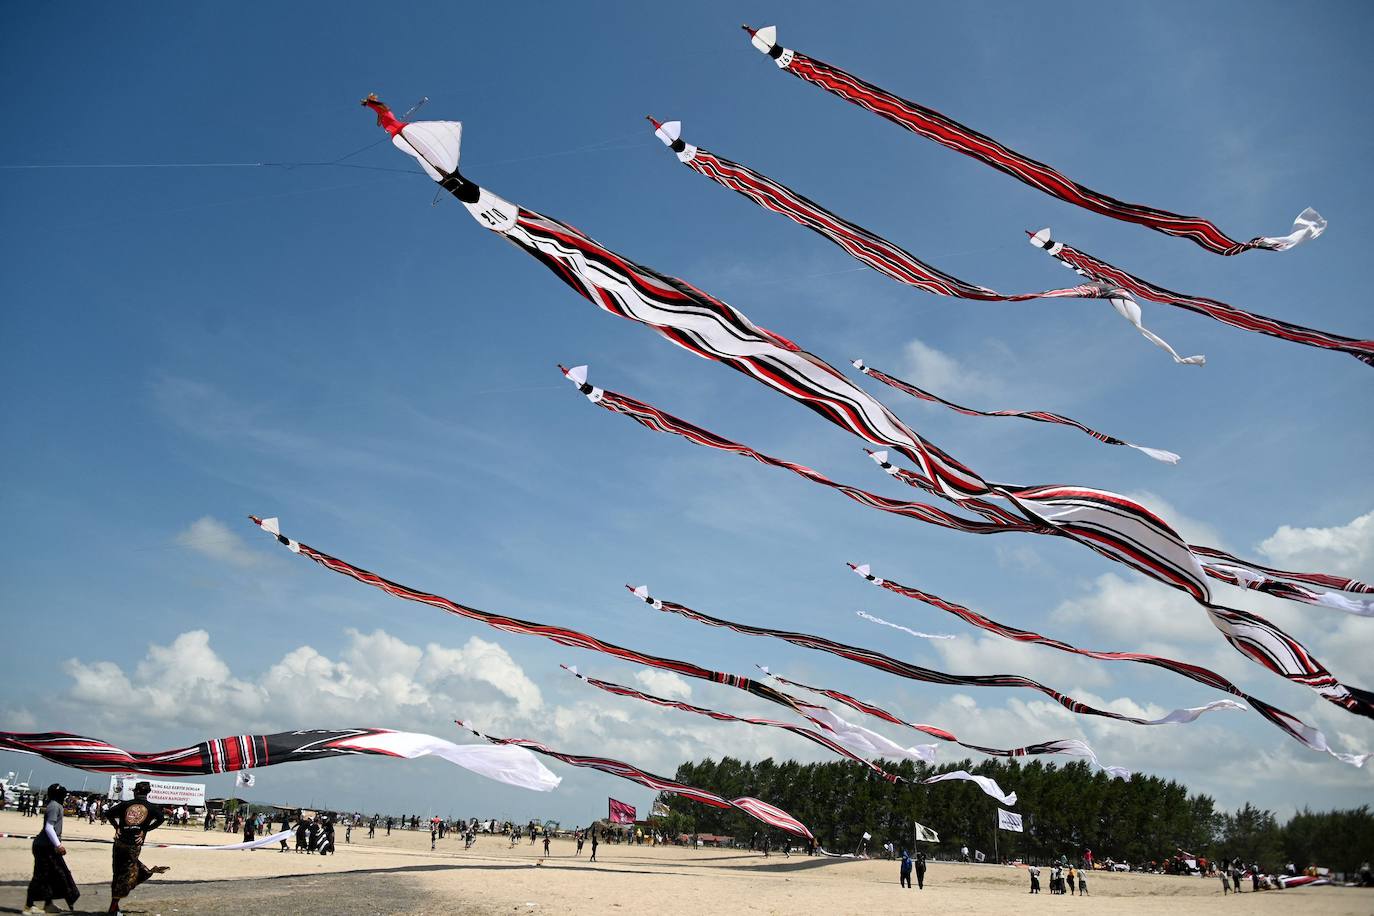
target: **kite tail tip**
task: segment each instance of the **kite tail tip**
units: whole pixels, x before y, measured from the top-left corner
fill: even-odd
[[[656,130],[662,126],[662,122],[661,122],[656,119],[651,115],[646,115],[646,120],[648,120],[654,128]]]

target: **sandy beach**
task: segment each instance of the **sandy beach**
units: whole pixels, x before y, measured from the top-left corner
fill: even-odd
[[[261,912],[339,914],[447,914],[651,912],[657,914],[873,914],[925,909],[954,914],[987,913],[1021,907],[1050,911],[1060,907],[1090,908],[1095,915],[1215,913],[1219,905],[1255,914],[1291,912],[1364,916],[1374,911],[1374,893],[1344,888],[1318,887],[1223,898],[1218,880],[1096,872],[1090,880],[1091,899],[1028,895],[1025,870],[999,866],[931,863],[924,891],[899,888],[896,862],[759,855],[745,851],[600,845],[597,863],[589,863],[590,845],[576,858],[571,840],[554,840],[549,858],[525,842],[511,850],[503,837],[480,836],[472,850],[464,852],[460,836],[446,837],[432,853],[427,832],[396,831],[369,841],[364,828],[337,855],[323,858],[267,849],[245,852],[204,852],[148,847],[145,862],[171,866],[171,871],[141,887],[127,902],[128,913],[178,914]],[[69,864],[83,892],[77,912],[99,912],[109,904],[109,829],[69,818],[65,830]],[[0,838],[0,913],[20,910],[32,862],[27,840]],[[235,836],[188,827],[159,829],[152,837],[164,843],[220,844],[237,840]],[[0,812],[0,833],[30,834],[39,820]]]

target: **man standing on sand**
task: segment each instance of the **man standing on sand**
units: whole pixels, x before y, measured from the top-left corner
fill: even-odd
[[[1028,869],[1030,881],[1030,889],[1029,893],[1034,894],[1040,893],[1040,886],[1039,877],[1040,871],[1039,866],[1031,865]]]
[[[120,913],[119,901],[152,876],[166,872],[169,866],[157,866],[150,868],[141,862],[140,856],[147,834],[161,825],[166,818],[160,806],[147,801],[152,786],[148,781],[140,781],[134,787],[134,799],[116,804],[105,813],[105,818],[115,829],[112,862],[111,903],[108,912],[114,914]]]
[[[596,829],[593,827],[591,831],[591,854],[589,860],[591,862],[595,862],[596,860],[598,845],[599,841]]]
[[[907,889],[911,888],[911,875],[913,868],[913,862],[905,849],[902,851],[900,867],[900,886]]]
[[[924,878],[926,872],[927,864],[926,857],[924,852],[918,852],[915,861],[915,871],[917,882],[917,888],[923,890]]]

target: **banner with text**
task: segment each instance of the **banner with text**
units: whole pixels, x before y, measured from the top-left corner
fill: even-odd
[[[150,783],[151,789],[148,798],[150,802],[161,805],[172,806],[205,807],[205,784],[201,784],[150,779],[135,775],[111,777],[108,797],[117,800],[129,800],[133,798],[133,791],[138,782],[145,781]]]

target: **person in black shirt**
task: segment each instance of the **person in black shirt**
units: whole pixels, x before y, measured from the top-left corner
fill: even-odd
[[[148,867],[141,862],[140,855],[148,832],[160,826],[166,818],[161,807],[148,801],[151,784],[143,780],[135,786],[133,799],[119,803],[106,811],[105,818],[115,829],[112,863],[111,902],[108,913],[120,913],[119,901],[130,894],[135,888],[153,875],[167,872],[168,866]]]

